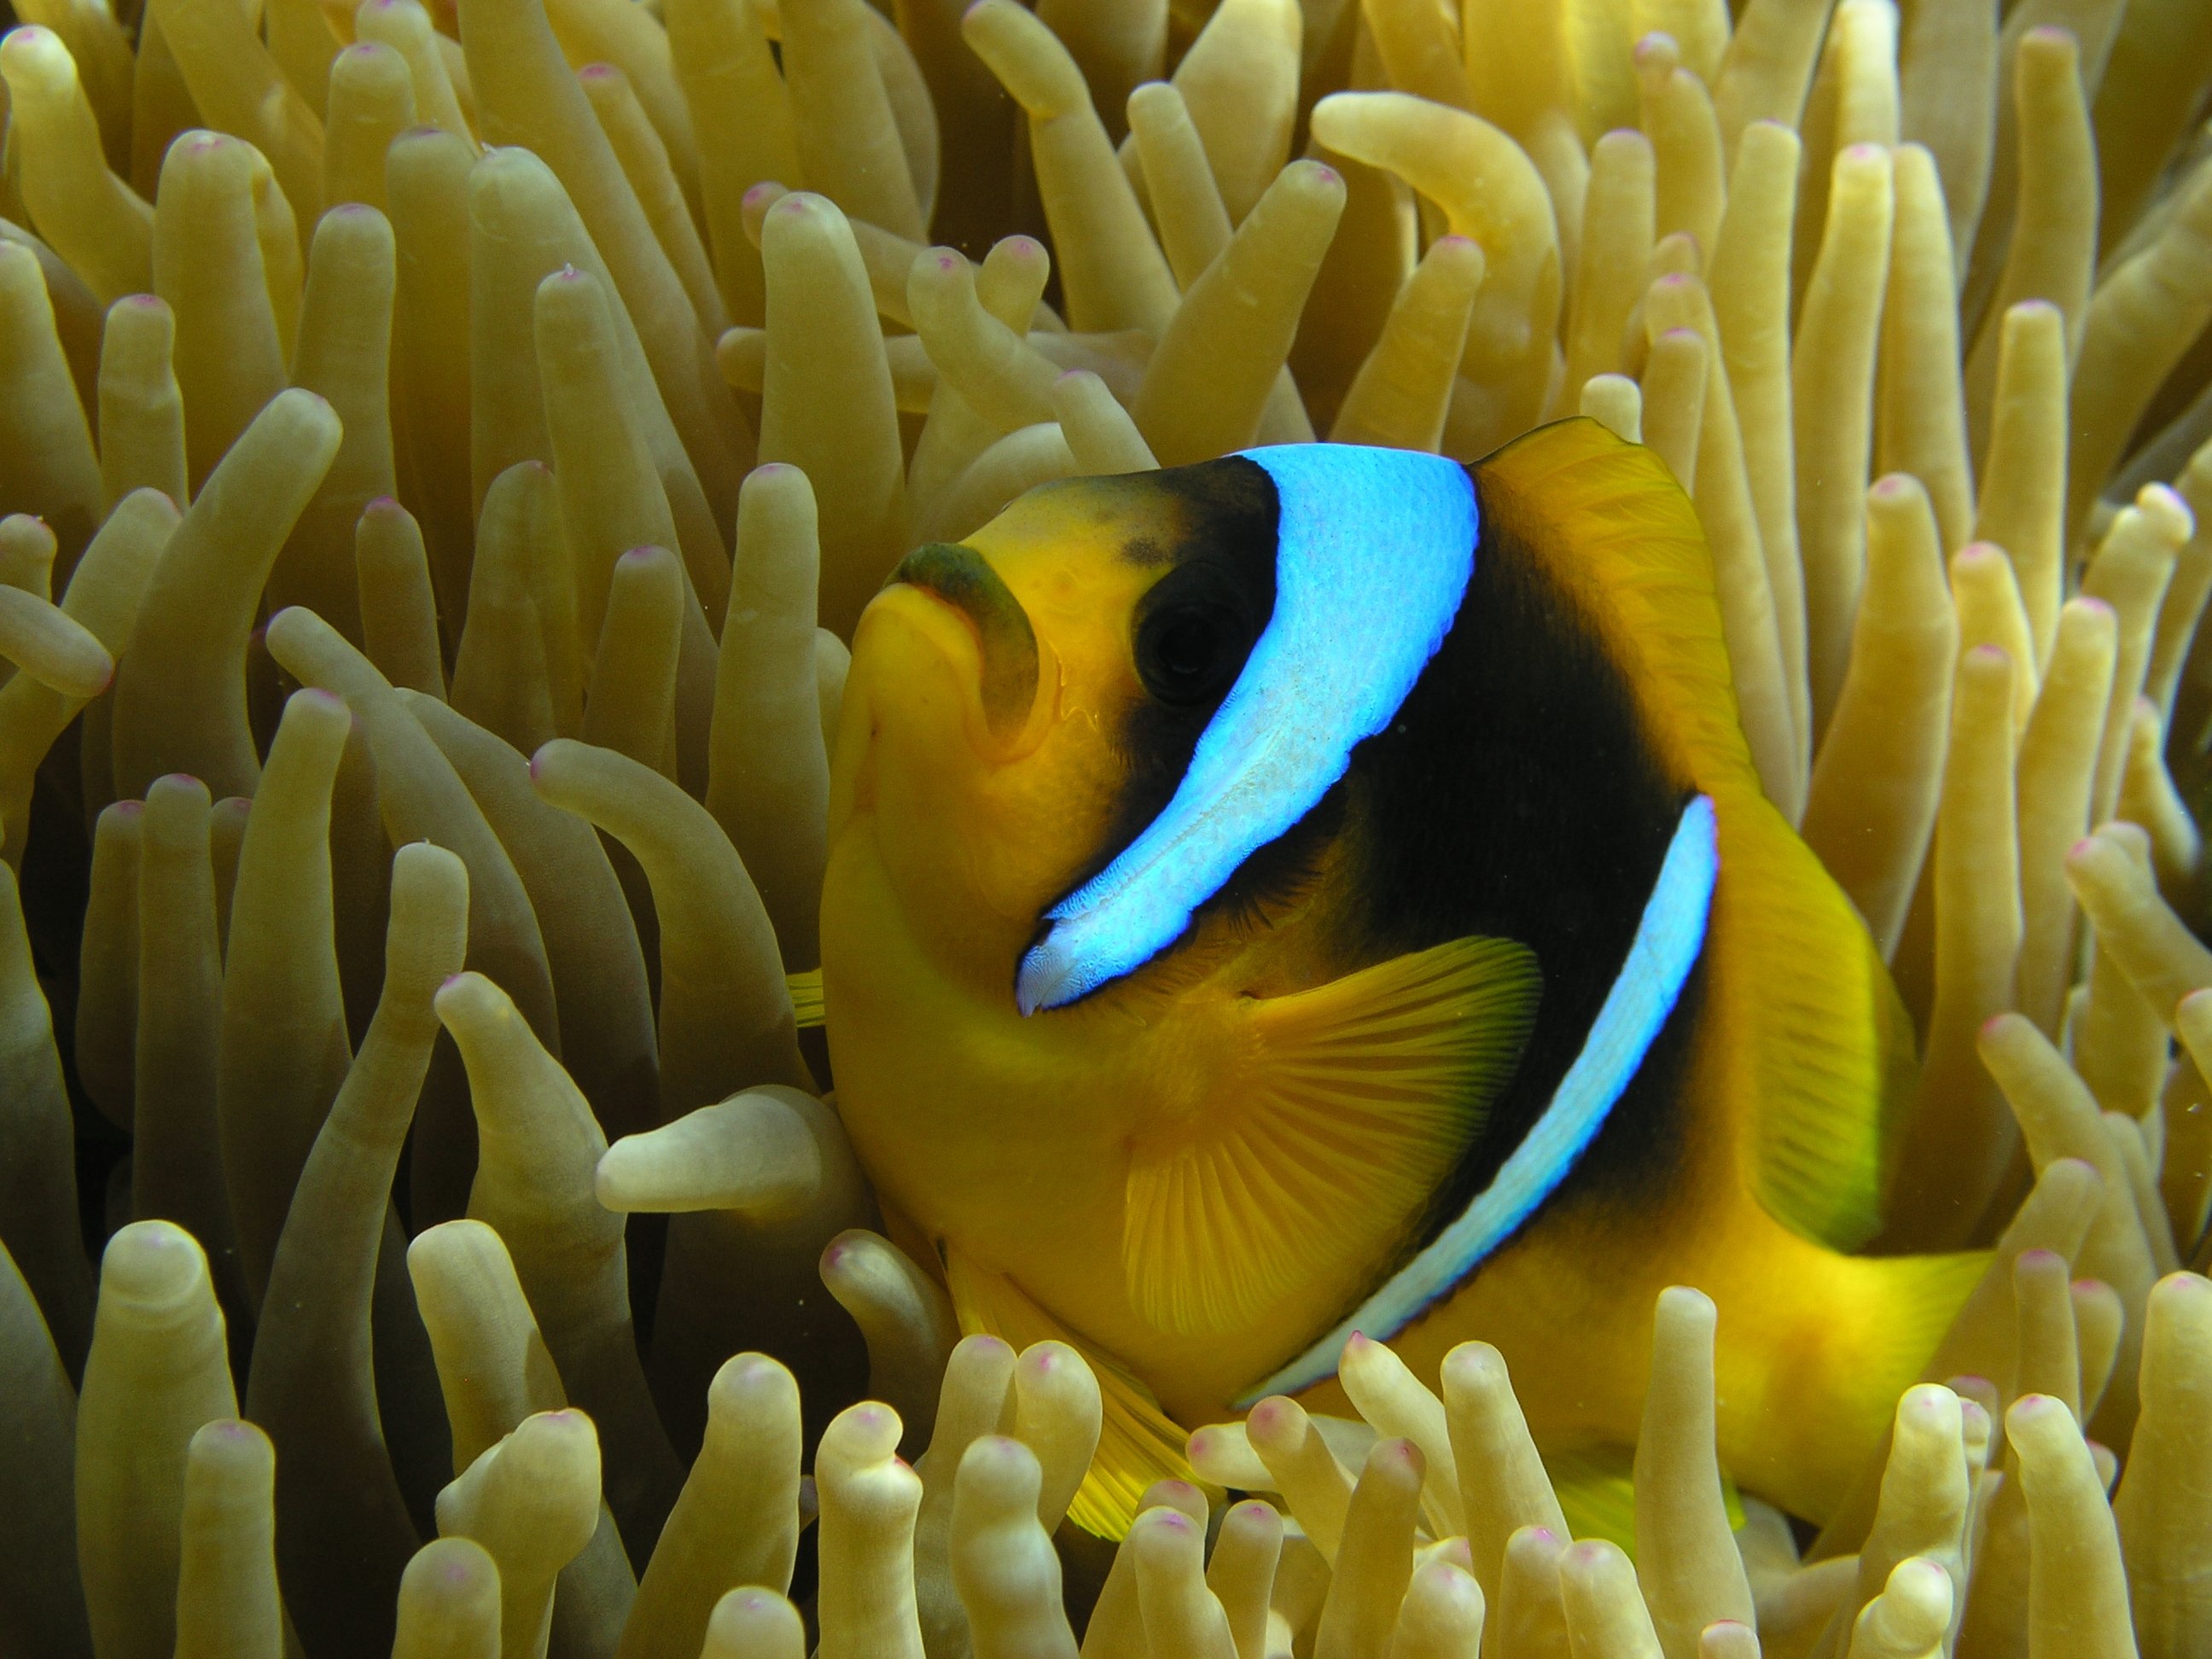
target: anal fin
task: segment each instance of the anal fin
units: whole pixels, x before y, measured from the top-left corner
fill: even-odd
[[[1592,1445],[1566,1449],[1539,1449],[1571,1534],[1576,1540],[1602,1539],[1614,1543],[1632,1556],[1635,1553],[1634,1447]],[[1741,1529],[1746,1519],[1738,1488],[1724,1472],[1722,1476],[1723,1498],[1731,1529]]]
[[[1236,1005],[1239,1060],[1200,1121],[1137,1143],[1127,1179],[1123,1249],[1124,1279],[1133,1304],[1157,1328],[1185,1334],[1213,1334],[1243,1328],[1328,1266],[1388,1255],[1479,1132],[1489,1104],[1512,1073],[1533,1021],[1541,980],[1533,953],[1512,940],[1471,936],[1396,957],[1306,991]]]
[[[1006,1276],[980,1267],[953,1248],[946,1251],[948,1283],[963,1334],[988,1334],[998,1336],[1018,1351],[1042,1340],[1061,1340],[1081,1353],[1097,1375],[1102,1392],[1103,1414],[1099,1443],[1089,1471],[1069,1510],[1068,1520],[1092,1534],[1115,1540],[1127,1534],[1145,1491],[1161,1480],[1176,1480],[1200,1484],[1186,1455],[1188,1432],[1166,1417],[1149,1388],[1047,1313]]]

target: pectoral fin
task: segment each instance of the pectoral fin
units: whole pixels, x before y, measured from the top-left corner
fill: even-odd
[[[1122,1261],[1132,1304],[1159,1328],[1192,1335],[1238,1330],[1346,1252],[1381,1259],[1420,1212],[1480,1129],[1488,1106],[1513,1072],[1534,1018],[1541,980],[1533,953],[1511,940],[1471,936],[1389,960],[1306,992],[1239,1005],[1241,1060],[1200,1121],[1137,1146],[1127,1180]]]
[[[817,968],[786,976],[787,988],[793,1003],[798,1028],[819,1027],[825,1023],[822,969]]]

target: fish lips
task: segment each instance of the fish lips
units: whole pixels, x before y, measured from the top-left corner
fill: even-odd
[[[1047,655],[1020,601],[981,554],[964,544],[927,544],[909,553],[889,577],[884,586],[904,586],[922,590],[958,614],[974,634],[978,651],[978,696],[995,760],[1011,760],[1034,749],[1043,735],[1047,700],[1040,696]]]

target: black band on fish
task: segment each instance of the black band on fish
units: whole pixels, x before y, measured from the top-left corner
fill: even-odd
[[[1335,1374],[1345,1342],[1356,1332],[1385,1342],[1398,1334],[1460,1283],[1523,1224],[1561,1185],[1594,1140],[1675,1006],[1703,948],[1718,869],[1716,814],[1711,799],[1700,794],[1683,811],[1626,957],[1579,1052],[1544,1112],[1486,1188],[1436,1238],[1333,1329],[1234,1401],[1240,1411],[1270,1395],[1295,1392]]]

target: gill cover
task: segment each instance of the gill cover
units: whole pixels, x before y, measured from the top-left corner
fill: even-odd
[[[1291,829],[1346,772],[1353,747],[1389,724],[1450,629],[1472,574],[1480,520],[1471,478],[1464,466],[1433,453],[1305,443],[1243,452],[1270,476],[1279,499],[1275,607],[1271,620],[1196,745],[1190,763],[1168,805],[1103,871],[1048,912],[1048,932],[1021,960],[1015,991],[1022,1014],[1060,1006],[1139,967],[1184,933],[1194,910],[1218,892],[1252,854]]]

